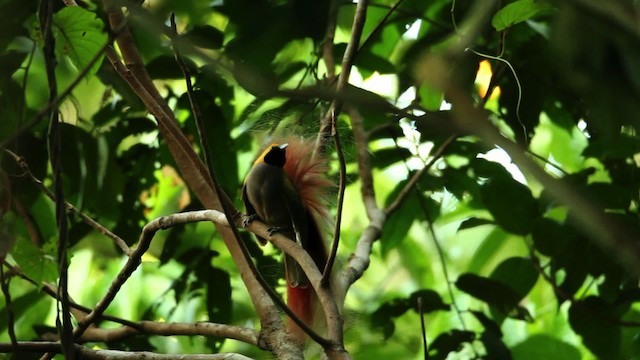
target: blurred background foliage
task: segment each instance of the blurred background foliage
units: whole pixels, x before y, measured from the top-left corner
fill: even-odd
[[[639,279],[573,223],[573,213],[552,198],[529,174],[518,169],[501,149],[470,136],[457,136],[388,221],[372,255],[371,265],[346,298],[346,347],[355,358],[423,359],[418,297],[422,302],[431,359],[640,359]],[[506,137],[522,145],[551,176],[563,178],[598,206],[598,210],[627,225],[635,238],[638,232],[640,142],[635,131],[640,124],[640,4],[634,0],[596,0],[546,1],[497,1],[492,17],[451,71]],[[318,85],[332,86],[323,52],[331,0],[233,1],[152,1],[124,1],[129,24],[148,70],[187,135],[197,148],[197,134],[180,68],[176,65],[167,23],[172,12],[176,17],[180,41],[174,41],[192,70],[196,96],[205,119],[215,165],[223,186],[240,210],[239,190],[254,156],[270,133],[290,133],[313,138],[329,103],[326,98],[303,92]],[[159,216],[202,207],[183,182],[151,116],[106,60],[93,67],[61,104],[64,192],[69,202],[133,245],[146,222]],[[470,14],[475,1],[372,1],[350,81],[372,140],[369,144],[378,199],[391,204],[411,174],[424,166],[453,132],[444,93],[414,79],[427,53],[440,54],[454,41],[458,23]],[[106,312],[123,319],[185,322],[208,321],[257,327],[255,314],[232,261],[211,224],[199,223],[174,228],[158,234],[143,262]],[[55,211],[53,202],[26,177],[14,158],[3,152],[0,182],[2,193],[1,254],[37,285],[4,270],[12,300],[16,335],[22,341],[55,335],[55,302],[42,291],[39,284],[57,280]],[[47,121],[31,122],[49,101],[36,0],[0,0],[0,139],[3,147],[23,157],[33,174],[49,187],[52,182],[46,145]],[[106,15],[99,2],[79,1],[81,8],[67,8],[59,1],[54,18],[59,92],[65,90],[107,42]],[[70,214],[70,294],[77,304],[95,305],[125,262],[125,256],[106,238]],[[176,353],[238,352],[260,359],[270,355],[233,340],[179,336],[137,336],[114,343],[95,343],[96,347]],[[344,264],[367,223],[359,191],[354,143],[347,115],[339,118],[349,176],[342,226],[340,256]],[[351,33],[355,3],[337,0],[337,24],[331,58],[338,68]],[[283,284],[278,250],[251,245],[258,267],[280,292]],[[9,342],[6,300],[0,297],[0,342]],[[415,116],[409,120],[385,110],[393,106]],[[335,148],[328,153],[337,180]]]

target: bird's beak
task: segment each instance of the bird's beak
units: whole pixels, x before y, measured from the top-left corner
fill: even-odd
[[[283,144],[279,146],[277,147],[282,150],[286,148],[288,145],[288,143],[284,143],[286,144]]]

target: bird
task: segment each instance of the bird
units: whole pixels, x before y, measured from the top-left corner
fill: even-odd
[[[327,176],[328,168],[325,161],[320,157],[313,157],[313,142],[290,138],[285,142],[271,143],[255,161],[245,179],[242,192],[242,198],[245,205],[248,220],[259,219],[269,227],[268,233],[278,232],[302,246],[309,254],[321,272],[327,261],[327,256],[323,230],[329,229],[331,221],[326,198],[327,190],[334,185]],[[313,327],[316,298],[314,290],[304,272],[293,258],[284,254],[285,277],[287,286],[287,306],[308,326]],[[286,325],[297,341],[304,342],[306,335],[293,321],[289,320]],[[265,238],[257,237],[261,244],[266,244]]]

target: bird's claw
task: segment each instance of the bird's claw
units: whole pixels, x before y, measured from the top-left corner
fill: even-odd
[[[258,215],[256,214],[249,214],[251,215],[246,215],[243,220],[242,223],[243,228],[246,228],[249,224],[250,223],[257,218],[258,218]]]
[[[284,227],[273,226],[275,227],[269,227],[267,230],[267,232],[269,236],[273,236],[274,233],[280,232],[283,228]]]

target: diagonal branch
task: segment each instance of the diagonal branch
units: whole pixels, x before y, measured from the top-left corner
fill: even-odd
[[[339,95],[346,90],[353,63],[359,47],[363,29],[366,19],[368,0],[360,0],[357,4],[351,31],[351,36],[344,53],[341,65],[341,71],[338,77],[336,88],[336,92],[338,96],[332,103],[324,118],[321,122],[321,125],[316,142],[315,154],[319,154],[325,152],[327,139],[331,133],[331,120],[332,116],[337,118],[341,112],[344,102]]]
[[[116,40],[127,63],[127,67],[122,63],[114,49],[108,49],[107,56],[115,70],[128,84],[158,121],[159,129],[166,141],[167,145],[179,168],[181,173],[189,187],[196,195],[204,206],[211,209],[222,209],[221,203],[214,190],[214,186],[205,166],[195,153],[177,125],[173,114],[164,101],[147,73],[133,39],[124,23],[124,17],[120,8],[116,7],[112,0],[102,0],[109,17],[111,28],[123,28]],[[253,275],[247,260],[233,234],[228,228],[217,226],[218,230],[237,267],[263,325],[277,323],[278,313],[263,288]],[[275,329],[273,337],[266,337],[274,347],[279,343],[278,339],[282,332]]]
[[[358,171],[361,183],[361,194],[369,222],[358,240],[355,251],[350,258],[349,262],[340,274],[336,290],[336,296],[339,303],[343,303],[347,291],[352,284],[359,279],[370,264],[370,257],[372,250],[373,243],[381,237],[383,227],[387,218],[385,212],[378,207],[376,200],[372,171],[371,161],[368,146],[368,139],[360,113],[353,106],[347,109],[353,127],[354,137],[356,143]]]

